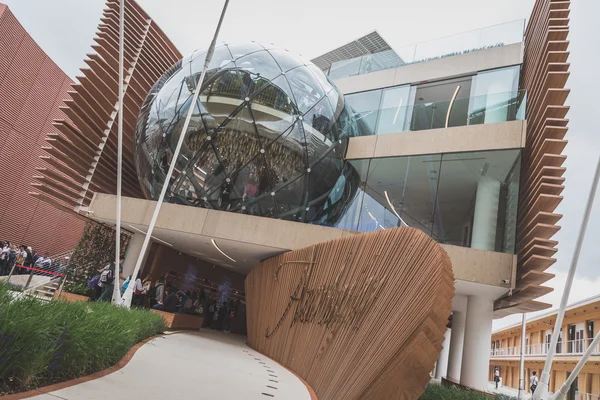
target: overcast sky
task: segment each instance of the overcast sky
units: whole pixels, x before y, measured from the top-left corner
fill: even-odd
[[[378,31],[394,48],[473,29],[529,17],[534,0],[320,0],[306,0],[299,2],[276,0],[231,0],[219,40],[224,41],[260,41],[271,42],[309,58],[313,58],[374,30]],[[558,305],[577,235],[597,158],[600,153],[600,138],[592,117],[600,114],[599,103],[600,86],[597,73],[600,63],[600,48],[595,18],[600,12],[598,0],[578,0],[572,2],[570,43],[571,77],[567,85],[572,91],[568,101],[571,106],[567,153],[565,199],[557,211],[563,214],[562,229],[555,237],[559,242],[558,262],[548,271],[557,273],[557,278],[548,283],[557,290],[539,300]],[[72,77],[78,76],[84,55],[91,52],[92,39],[104,5],[104,0],[0,0],[9,6],[28,32],[59,66]],[[222,1],[172,0],[138,0],[184,54],[208,47],[222,7]],[[596,201],[570,299],[571,302],[600,294],[600,207]],[[515,316],[493,322],[495,328],[509,325],[521,317]]]

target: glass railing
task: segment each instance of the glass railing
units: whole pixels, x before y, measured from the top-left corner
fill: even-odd
[[[332,79],[336,79],[378,71],[432,60],[521,42],[523,38],[525,19],[513,21],[453,35],[446,37],[403,47],[395,51],[390,50],[332,63],[328,74]]]
[[[501,93],[459,99],[434,102],[407,106],[374,110],[354,113],[354,115],[372,134],[384,134],[460,126],[472,125],[519,120],[525,120],[526,102],[526,90],[521,91]]]

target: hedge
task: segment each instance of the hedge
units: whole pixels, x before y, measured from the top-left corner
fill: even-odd
[[[426,388],[424,393],[419,397],[419,400],[490,400],[490,398],[497,400],[516,400],[516,398],[499,394],[493,397],[492,396],[488,397],[482,394],[461,389],[454,387],[444,387],[438,384],[432,383],[426,386]]]
[[[10,291],[7,285],[0,284],[0,394],[22,391],[53,383],[87,375],[107,368],[117,363],[135,344],[164,330],[165,326],[161,317],[146,310],[118,308],[108,303],[69,303],[58,301],[46,303],[30,297],[15,299],[15,293]]]

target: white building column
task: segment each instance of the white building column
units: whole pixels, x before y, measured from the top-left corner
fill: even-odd
[[[475,207],[474,212],[473,229],[471,243],[471,248],[477,249],[494,251],[495,247],[500,195],[500,181],[482,175],[479,180],[477,188]]]
[[[143,234],[139,233],[134,233],[130,238],[127,249],[125,254],[125,258],[123,266],[123,274],[126,278],[133,273],[137,259],[139,255],[145,238]],[[148,250],[144,256],[144,259],[142,265],[142,269],[145,263],[145,257],[147,257],[149,250],[152,246],[148,246]],[[144,278],[141,276],[139,277],[142,279]]]
[[[467,301],[467,308],[463,352],[460,383],[462,385],[483,391],[487,391],[488,381],[488,376],[493,315],[493,300],[478,296],[468,296]]]
[[[456,383],[460,383],[462,359],[463,355],[463,350],[465,331],[467,300],[467,296],[461,295],[455,295],[453,301],[452,332],[450,344],[448,366],[447,378]]]
[[[443,347],[436,365],[436,369],[435,378],[439,380],[447,377],[448,364],[449,352],[451,336],[451,329],[447,329],[444,336],[444,341],[442,345]]]

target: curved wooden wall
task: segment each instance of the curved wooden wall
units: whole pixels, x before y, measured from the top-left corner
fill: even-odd
[[[83,74],[68,92],[71,98],[64,101],[65,105],[60,108],[65,116],[54,120],[53,124],[60,133],[50,133],[46,138],[47,146],[42,147],[47,154],[42,158],[47,166],[38,169],[31,194],[59,208],[75,211],[88,205],[95,191],[116,194],[118,78],[119,18],[120,0],[108,0],[92,47],[96,53],[86,55],[87,67],[81,70]],[[134,138],[139,110],[149,90],[165,71],[183,57],[160,29],[134,0],[125,0],[125,78],[123,164],[123,196],[142,197],[133,160]]]
[[[454,292],[454,280],[450,259],[442,248],[428,236],[415,228],[398,228],[351,236],[297,250],[266,260],[252,270],[246,280],[248,342],[251,347],[288,367],[308,382],[315,390],[320,400],[337,399],[416,399],[422,392],[441,350]]]
[[[570,90],[564,87],[569,76],[568,45],[570,1],[546,0],[537,0],[525,33],[524,60],[521,75],[521,87],[527,89],[527,130],[526,145],[523,152],[517,235],[518,266],[516,287],[512,294],[496,302],[496,317],[548,308],[552,305],[533,301],[553,289],[541,285],[555,276],[544,271],[556,262],[554,256],[558,242],[550,239],[561,228],[557,224],[563,215],[553,213],[563,198],[561,194],[564,188],[564,163],[566,156],[561,154],[567,143],[564,139],[568,129],[566,115],[570,107],[564,105]]]

